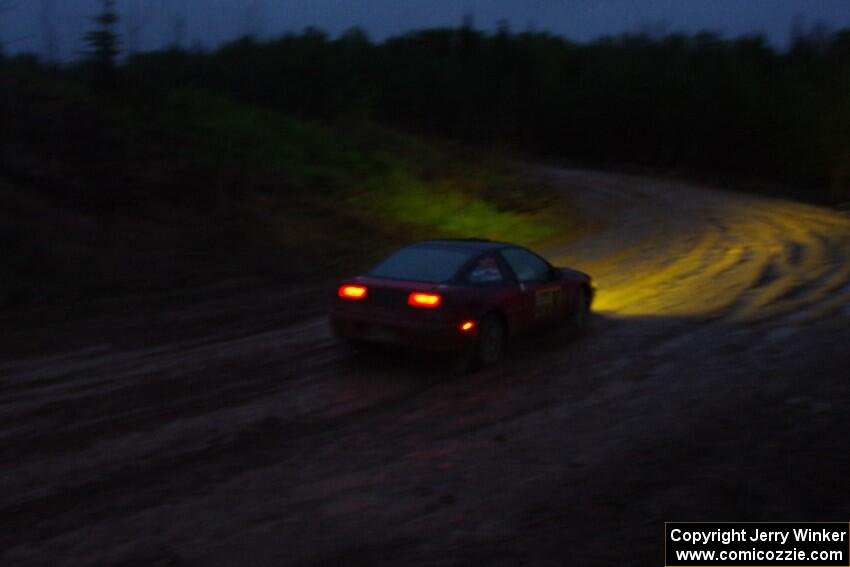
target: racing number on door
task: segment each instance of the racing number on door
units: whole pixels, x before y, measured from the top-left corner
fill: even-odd
[[[560,288],[554,287],[540,289],[535,291],[535,319],[554,318],[561,303],[562,294]]]

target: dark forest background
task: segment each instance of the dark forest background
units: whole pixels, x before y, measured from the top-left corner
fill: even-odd
[[[544,33],[512,33],[506,27],[491,35],[468,27],[427,30],[375,43],[356,29],[334,40],[314,29],[262,43],[246,37],[211,53],[178,49],[133,56],[125,72],[138,88],[183,84],[208,88],[299,116],[327,121],[372,120],[420,134],[509,149],[536,156],[597,164],[635,165],[661,169],[674,167],[695,174],[726,174],[796,186],[802,197],[824,202],[846,200],[850,194],[850,30],[832,33],[819,29],[797,34],[789,50],[779,52],[757,36],[726,41],[710,33],[688,36],[626,35],[581,45]]]
[[[295,116],[327,122],[372,121],[425,136],[514,151],[531,156],[603,166],[637,166],[706,176],[727,175],[776,183],[769,191],[792,187],[797,196],[820,202],[838,202],[850,199],[850,30],[830,32],[821,27],[797,31],[789,49],[779,51],[757,36],[728,40],[714,34],[653,36],[644,34],[624,35],[581,45],[543,32],[512,33],[505,25],[495,33],[485,33],[468,26],[420,31],[377,43],[356,28],[334,40],[316,28],[262,43],[248,36],[212,52],[174,47],[164,51],[131,55],[121,71],[123,88],[139,92],[184,86],[207,89]]]

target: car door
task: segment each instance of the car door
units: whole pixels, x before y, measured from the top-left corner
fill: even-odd
[[[557,319],[564,307],[564,293],[560,281],[554,277],[554,271],[550,264],[535,254],[527,250],[519,248],[509,248],[499,252],[512,271],[516,279],[521,299],[522,309],[521,326],[522,330],[528,330],[542,326],[552,322]]]

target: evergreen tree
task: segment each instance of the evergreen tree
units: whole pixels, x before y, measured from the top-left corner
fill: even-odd
[[[88,48],[87,54],[94,74],[95,83],[102,87],[113,87],[116,83],[117,58],[120,52],[119,46],[120,40],[115,30],[118,22],[118,17],[115,7],[115,0],[102,0],[102,11],[92,19],[96,25],[95,29],[85,34],[84,40]]]

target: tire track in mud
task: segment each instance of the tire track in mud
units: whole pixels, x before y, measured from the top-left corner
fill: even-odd
[[[269,346],[263,347],[263,343],[274,338],[257,336],[256,352],[246,355],[239,352],[245,340],[159,355],[147,352],[125,355],[97,369],[78,370],[54,377],[50,386],[28,383],[0,397],[0,464],[17,455],[15,444],[22,438],[27,438],[26,451],[33,452],[55,445],[70,449],[79,448],[94,437],[101,441],[116,435],[123,435],[127,429],[144,430],[175,417],[191,417],[242,404],[262,394],[270,394],[286,386],[293,376],[293,369],[308,370],[332,363],[343,354],[327,338],[302,351],[290,352],[279,371],[268,371],[281,362]],[[76,386],[58,391],[57,385],[66,383]],[[28,431],[15,424],[29,424]],[[220,355],[225,351],[231,352],[227,358]],[[1,433],[12,429],[11,434]]]
[[[598,308],[616,315],[637,315],[722,317],[729,322],[752,323],[794,313],[820,302],[834,311],[844,304],[844,294],[833,295],[850,284],[850,221],[838,212],[786,201],[698,189],[679,183],[603,174],[604,191],[593,191],[599,173],[566,171],[548,169],[543,173],[561,187],[586,211],[611,210],[606,231],[563,249],[552,247],[549,255],[573,263],[596,275],[600,287]],[[593,244],[599,238],[625,244],[617,253],[599,257]],[[632,233],[648,234],[647,240],[635,242]],[[612,200],[618,201],[618,207],[605,205]]]
[[[176,443],[122,462],[111,468],[103,463],[90,463],[91,470],[86,473],[63,470],[61,475],[73,478],[74,474],[89,479],[81,483],[66,483],[40,494],[16,492],[19,502],[11,500],[0,510],[0,514],[13,519],[0,539],[0,549],[13,541],[20,542],[26,539],[27,526],[41,519],[40,537],[51,537],[74,527],[62,518],[51,520],[48,513],[59,508],[72,508],[84,499],[87,503],[84,520],[103,523],[127,510],[129,500],[135,514],[158,504],[159,492],[140,498],[136,496],[115,498],[115,493],[143,478],[152,486],[172,476],[199,474],[199,469],[210,467],[216,470],[206,480],[221,484],[245,472],[246,465],[256,468],[297,459],[299,454],[310,453],[313,447],[326,447],[351,424],[372,429],[392,426],[397,415],[408,416],[410,436],[418,435],[415,419],[409,420],[423,403],[433,411],[440,406],[468,403],[470,384],[442,380],[443,375],[424,372],[425,380],[414,380],[389,395],[340,408],[333,403],[311,407],[309,413],[282,422],[279,417],[249,420],[234,431],[209,438],[196,433],[204,442],[196,447]],[[438,443],[493,426],[493,422],[516,419],[548,407],[550,403],[530,400],[524,405],[503,407],[498,414],[487,414],[478,419],[446,422],[443,427],[424,433],[430,442]],[[398,366],[366,355],[367,372],[375,376],[395,371]],[[394,460],[406,455],[415,458],[412,447],[390,448]],[[494,378],[493,372],[478,374],[474,380],[480,388]],[[179,499],[189,499],[201,490],[194,488],[180,494]],[[333,378],[314,373],[312,379]],[[361,469],[351,468],[345,474],[356,474]],[[473,393],[476,403],[481,403],[480,396]],[[519,374],[514,360],[512,372]],[[369,470],[374,466],[366,464],[362,470]],[[81,521],[78,513],[73,523]],[[439,366],[428,370],[442,371]],[[408,373],[412,370],[405,364],[404,368]],[[453,413],[446,407],[447,417]]]
[[[67,481],[61,484],[50,485],[44,490],[25,492],[14,486],[2,486],[13,497],[7,498],[0,510],[0,516],[8,518],[0,538],[0,549],[14,541],[26,539],[28,526],[41,522],[40,537],[57,535],[74,526],[61,521],[51,521],[50,512],[59,509],[71,509],[82,501],[88,502],[84,513],[88,521],[102,523],[127,510],[129,500],[135,513],[161,503],[157,493],[141,500],[135,494],[116,498],[116,494],[144,479],[144,484],[155,485],[173,476],[201,473],[207,466],[215,471],[208,479],[220,483],[244,472],[247,466],[261,468],[269,464],[290,461],[308,449],[310,444],[327,445],[335,434],[353,422],[374,420],[389,411],[401,409],[434,387],[434,383],[412,383],[405,389],[370,400],[365,404],[352,404],[341,411],[332,403],[311,408],[310,413],[303,415],[296,414],[285,420],[278,414],[255,415],[222,431],[207,423],[202,430],[188,431],[195,442],[194,446],[185,439],[178,439],[146,450],[111,466],[107,459],[103,462],[88,462],[85,470],[66,469],[59,471],[63,477],[85,479],[81,482]],[[179,499],[191,498],[195,492],[208,487],[199,487],[180,494]],[[266,392],[254,390],[254,395],[263,396]],[[189,417],[181,416],[181,421],[192,421]],[[27,476],[27,483],[31,483],[34,476]],[[37,477],[38,464],[32,472]],[[120,451],[127,457],[128,450]]]

